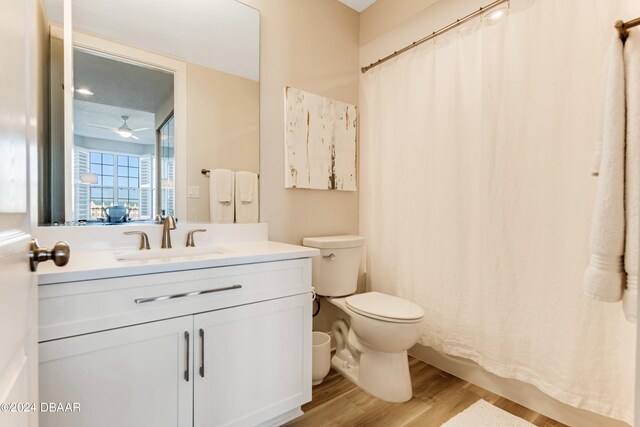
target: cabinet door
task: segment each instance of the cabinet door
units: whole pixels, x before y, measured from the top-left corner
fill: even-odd
[[[178,318],[41,343],[39,347],[40,365],[39,393],[41,402],[68,403],[79,402],[80,412],[40,412],[40,427],[65,426],[117,427],[164,426],[192,426],[193,339],[192,334],[193,316]]]
[[[311,295],[303,294],[198,315],[194,317],[195,352],[194,383],[194,427],[229,426],[254,426],[297,408],[311,399]]]

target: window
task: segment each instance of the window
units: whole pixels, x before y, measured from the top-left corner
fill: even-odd
[[[84,183],[78,178],[76,188],[76,204],[77,220],[92,220],[106,218],[104,208],[115,205],[129,207],[129,219],[149,219],[153,216],[150,208],[153,196],[150,183],[147,175],[151,175],[149,165],[153,164],[152,156],[148,155],[138,156],[122,153],[111,153],[79,150],[76,155],[77,173],[78,177],[88,172],[96,177],[95,183]],[[83,160],[88,157],[89,161]]]
[[[90,186],[90,218],[93,219],[105,217],[103,209],[114,205],[114,154],[91,152],[89,156],[90,160],[90,173],[97,175],[97,183]]]

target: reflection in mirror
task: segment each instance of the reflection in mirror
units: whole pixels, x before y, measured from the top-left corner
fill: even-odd
[[[158,176],[159,180],[159,186],[161,189],[161,197],[158,201],[157,211],[163,217],[167,215],[175,216],[174,202],[175,171],[174,152],[174,117],[172,113],[157,131],[158,151],[158,157],[157,167],[160,172]]]
[[[74,79],[75,83],[74,106],[74,221],[119,223],[131,221],[153,219],[156,211],[174,215],[173,196],[173,97],[174,85],[172,73],[77,48],[74,51]],[[158,200],[156,171],[162,171],[161,196]]]
[[[210,178],[199,173],[201,169],[225,169],[259,173],[259,12],[236,0],[197,0],[186,2],[158,2],[154,0],[111,0],[108,6],[93,0],[71,0],[74,48],[65,53],[63,46],[63,0],[44,0],[50,28],[49,65],[49,138],[39,154],[40,224],[85,222],[91,224],[152,220],[159,214],[171,214],[188,221],[210,222]],[[70,92],[64,89],[64,66],[70,53],[73,57],[74,85]],[[67,104],[73,104],[73,118],[64,115]],[[65,122],[74,129],[72,137],[65,137]]]

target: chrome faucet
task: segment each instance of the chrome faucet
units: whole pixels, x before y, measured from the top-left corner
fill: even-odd
[[[161,248],[171,248],[171,240],[170,231],[176,229],[176,224],[175,220],[172,215],[167,215],[164,219],[163,225],[162,240]]]

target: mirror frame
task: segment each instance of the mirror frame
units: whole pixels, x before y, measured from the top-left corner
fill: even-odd
[[[64,72],[65,90],[65,121],[64,125],[65,133],[64,143],[65,149],[65,165],[72,165],[74,140],[73,125],[73,49],[77,47],[122,61],[135,63],[173,73],[174,79],[174,114],[175,120],[174,139],[175,173],[174,201],[175,217],[187,219],[187,140],[187,110],[187,67],[186,63],[163,55],[71,30],[66,24],[67,13],[65,0],[65,24],[64,29],[51,25],[51,37],[62,37],[64,41]],[[73,220],[73,183],[72,168],[65,166],[65,222]]]

